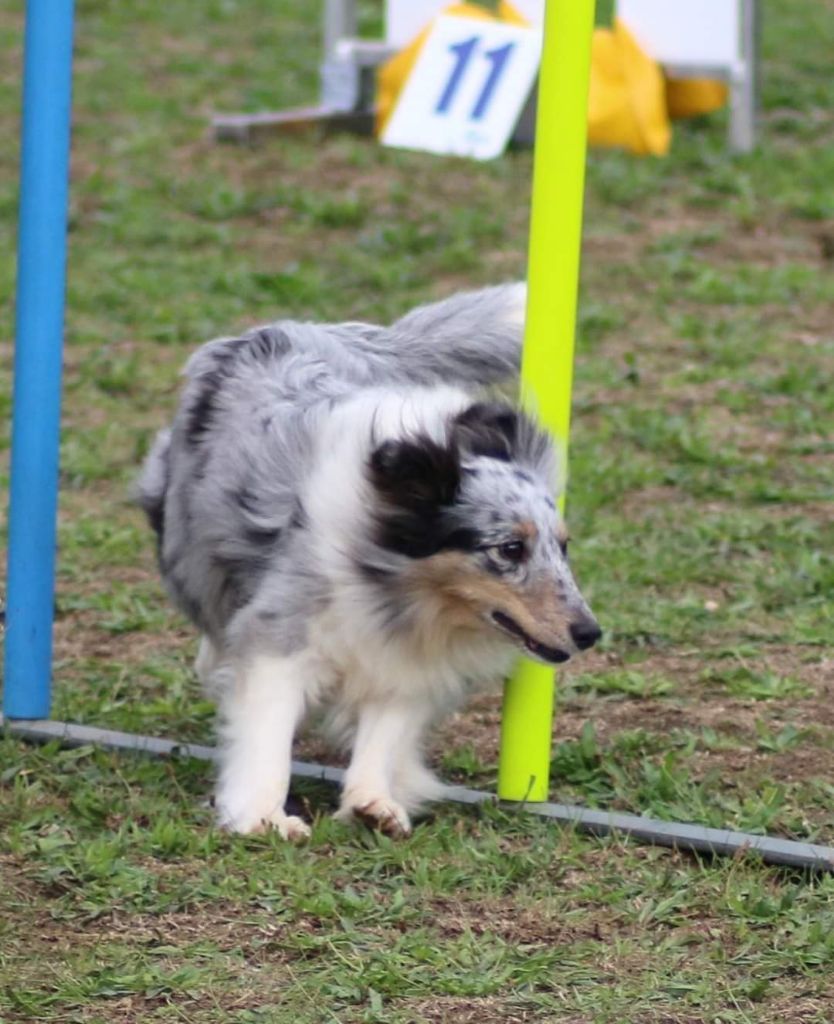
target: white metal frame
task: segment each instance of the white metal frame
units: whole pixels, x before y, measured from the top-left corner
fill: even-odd
[[[728,145],[733,152],[750,152],[756,144],[759,64],[760,5],[758,0],[726,0],[726,4],[737,3],[738,25],[737,53],[721,62],[692,60],[681,63],[662,53],[657,54],[668,76],[680,79],[711,78],[726,81],[730,89],[730,112],[728,128]],[[623,19],[630,28],[627,11],[623,10]],[[640,25],[635,25],[634,30],[640,39]]]

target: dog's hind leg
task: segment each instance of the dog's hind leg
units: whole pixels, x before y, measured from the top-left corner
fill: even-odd
[[[397,800],[411,812],[428,802],[441,799],[445,786],[425,764],[423,752],[418,742],[405,744],[398,754],[392,784],[393,792]]]
[[[379,701],[366,704],[360,709],[351,762],[346,774],[343,795],[337,817],[343,820],[357,818],[391,836],[402,836],[411,833],[411,824],[406,807],[395,797],[395,783],[406,762],[415,765],[419,764],[419,740],[426,721],[426,711],[408,703]]]
[[[310,682],[303,659],[260,655],[239,669],[235,680],[221,697],[224,722],[220,772],[216,791],[216,810],[222,826],[239,833],[259,832],[274,826],[285,839],[298,840],[309,837],[310,829],[300,818],[286,814],[285,807],[290,781],[292,743],[295,730],[305,711]]]

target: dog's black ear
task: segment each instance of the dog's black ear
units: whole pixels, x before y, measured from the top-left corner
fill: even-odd
[[[461,448],[475,456],[484,456],[508,461],[514,456],[519,430],[519,413],[510,406],[500,403],[479,402],[470,406],[456,417],[454,427],[454,436]]]
[[[477,456],[484,456],[507,461],[513,461],[555,484],[556,464],[553,442],[549,434],[524,412],[504,403],[477,402],[457,416],[453,428],[453,439],[462,451]]]
[[[422,512],[454,503],[460,483],[460,465],[458,452],[454,445],[441,445],[427,437],[418,437],[410,439],[386,441],[376,448],[371,455],[369,466],[370,479],[377,492],[394,508]]]
[[[457,497],[461,479],[459,452],[453,443],[442,445],[423,436],[404,440],[388,440],[375,449],[370,458],[368,470],[371,482],[382,501],[380,507],[374,510],[375,540],[383,548],[413,558],[425,558],[448,549],[472,550],[477,540],[473,531],[461,528],[449,512]]]

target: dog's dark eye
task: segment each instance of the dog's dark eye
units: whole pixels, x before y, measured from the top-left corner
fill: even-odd
[[[517,565],[526,559],[527,553],[525,545],[522,541],[517,540],[504,543],[498,546],[497,550],[502,559]]]
[[[563,539],[558,542],[563,556],[567,557],[568,553],[568,545],[569,543],[567,539]]]

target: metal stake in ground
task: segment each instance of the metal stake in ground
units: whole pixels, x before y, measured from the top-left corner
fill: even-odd
[[[554,434],[565,471],[567,462],[587,129],[587,112],[591,41],[594,19],[594,0],[547,0],[538,93],[529,255],[527,320],[522,365],[522,399]],[[554,682],[552,669],[525,660],[505,689],[498,788],[499,797],[509,800],[545,801],[548,795]]]

